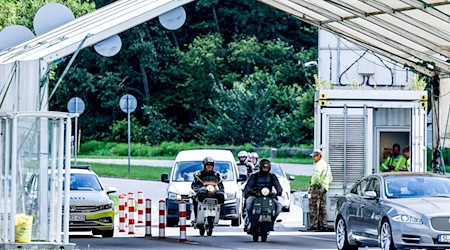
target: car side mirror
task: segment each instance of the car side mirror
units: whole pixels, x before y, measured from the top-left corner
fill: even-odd
[[[169,183],[169,178],[167,173],[163,173],[161,176],[161,182],[168,183]]]
[[[116,193],[118,191],[116,187],[107,187],[107,194]]]
[[[222,176],[223,180],[226,180],[227,179],[227,175],[225,174]]]
[[[238,180],[238,182],[245,182],[247,179],[247,175],[243,174],[240,174]]]
[[[295,180],[295,176],[289,176],[289,181],[291,181]]]
[[[375,191],[365,191],[364,194],[364,198],[366,199],[370,199],[370,200],[378,198],[377,197],[377,195]]]

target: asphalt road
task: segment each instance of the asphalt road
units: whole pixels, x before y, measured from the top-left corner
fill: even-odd
[[[313,173],[313,164],[297,164],[279,163],[287,174],[311,176]],[[131,165],[142,166],[150,166],[171,167],[173,164],[174,160],[152,160],[134,159],[130,160]],[[109,164],[113,164],[128,165],[128,159],[105,159],[83,158],[78,158],[77,161],[84,162],[100,163]]]
[[[119,233],[116,225],[116,230],[114,238],[102,238],[99,236],[94,236],[90,233],[71,233],[70,238],[70,243],[75,243],[79,249],[147,249],[151,248],[160,249],[237,249],[241,250],[248,249],[281,249],[320,250],[332,250],[336,249],[334,232],[308,232],[304,231],[302,216],[302,210],[299,204],[299,200],[304,193],[296,193],[291,200],[291,211],[287,213],[281,213],[278,218],[283,221],[275,224],[275,232],[271,232],[266,243],[260,242],[253,242],[251,236],[244,233],[242,227],[232,227],[229,221],[220,221],[219,226],[215,228],[212,237],[200,237],[197,229],[187,226],[187,242],[179,242],[179,227],[166,228],[166,239],[158,239],[158,205],[158,201],[166,198],[166,183],[155,181],[131,180],[127,179],[105,178],[101,177],[101,181],[106,186],[115,186],[118,190],[118,194],[130,192],[144,191],[144,197],[152,199],[152,237],[145,238],[144,227],[141,225],[136,226],[136,235],[129,235],[126,233]],[[369,249],[378,249],[376,248],[366,248]]]

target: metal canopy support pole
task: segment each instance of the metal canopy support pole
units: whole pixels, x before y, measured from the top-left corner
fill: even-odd
[[[10,232],[10,242],[15,242],[15,219],[17,199],[17,175],[16,177],[17,169],[17,116],[14,116],[12,119],[11,143],[11,195],[10,222],[9,228]]]
[[[344,131],[343,154],[343,158],[344,176],[344,193],[346,193],[347,185],[347,144],[347,122],[348,110],[347,105],[344,104],[344,110],[343,108],[344,118]]]
[[[10,181],[11,179],[10,174],[10,170],[11,164],[10,166],[11,154],[11,133],[10,135],[11,129],[11,123],[10,119],[7,118],[5,121],[5,137],[6,135],[5,142],[5,175],[4,180],[5,188],[4,192],[5,196],[4,213],[5,218],[3,222],[2,227],[4,229],[5,241],[8,242],[12,242],[10,237],[8,233],[10,228],[8,224],[10,219],[10,202],[11,204],[10,195]]]
[[[3,223],[6,221],[7,214],[6,213],[7,200],[7,196],[5,192],[6,188],[6,178],[5,173],[4,175],[7,166],[5,164],[5,149],[7,148],[5,145],[6,140],[5,129],[5,120],[1,118],[0,119],[0,241],[4,242],[7,238],[4,230],[8,227]]]
[[[71,150],[71,140],[70,142],[71,134],[71,120],[69,116],[66,119],[66,133],[65,137],[66,141],[65,146],[65,170],[64,203],[64,220],[63,218],[64,226],[63,243],[68,245],[69,241],[69,216],[70,186],[70,182]]]
[[[56,243],[61,243],[61,237],[62,219],[61,221],[62,215],[62,207],[63,207],[62,203],[63,195],[62,196],[63,190],[62,186],[63,182],[63,167],[64,161],[63,163],[64,157],[64,119],[60,118],[59,120],[58,133],[58,165],[57,180],[58,178],[57,185],[57,191],[56,200],[57,204],[56,211],[57,215],[56,226]],[[66,211],[70,208],[65,207],[64,211]]]
[[[55,174],[57,159],[57,123],[54,118],[51,122],[52,141],[51,142],[51,160],[50,183],[50,200],[49,213],[50,217],[49,238],[50,243],[56,240],[55,228],[55,224],[58,219],[57,214],[55,210],[56,195],[56,188],[57,178],[55,178]]]

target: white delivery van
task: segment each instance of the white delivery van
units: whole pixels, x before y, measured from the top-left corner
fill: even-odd
[[[168,183],[167,189],[166,208],[166,226],[176,226],[179,221],[179,212],[178,208],[180,200],[186,200],[187,219],[190,219],[192,209],[192,205],[189,199],[189,194],[195,173],[203,169],[202,161],[206,157],[212,157],[215,161],[215,165],[214,170],[220,173],[222,177],[225,190],[225,202],[221,209],[220,219],[225,220],[231,220],[232,226],[239,226],[242,221],[242,212],[243,203],[242,192],[237,181],[246,181],[239,179],[238,169],[231,151],[227,150],[203,149],[189,150],[180,151],[177,155],[170,174],[162,174],[161,179],[162,182]]]

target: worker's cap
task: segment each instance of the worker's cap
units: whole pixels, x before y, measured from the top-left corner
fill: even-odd
[[[313,151],[314,152],[310,154],[310,156],[319,155],[321,156],[322,155],[322,151],[318,149],[316,149]]]

